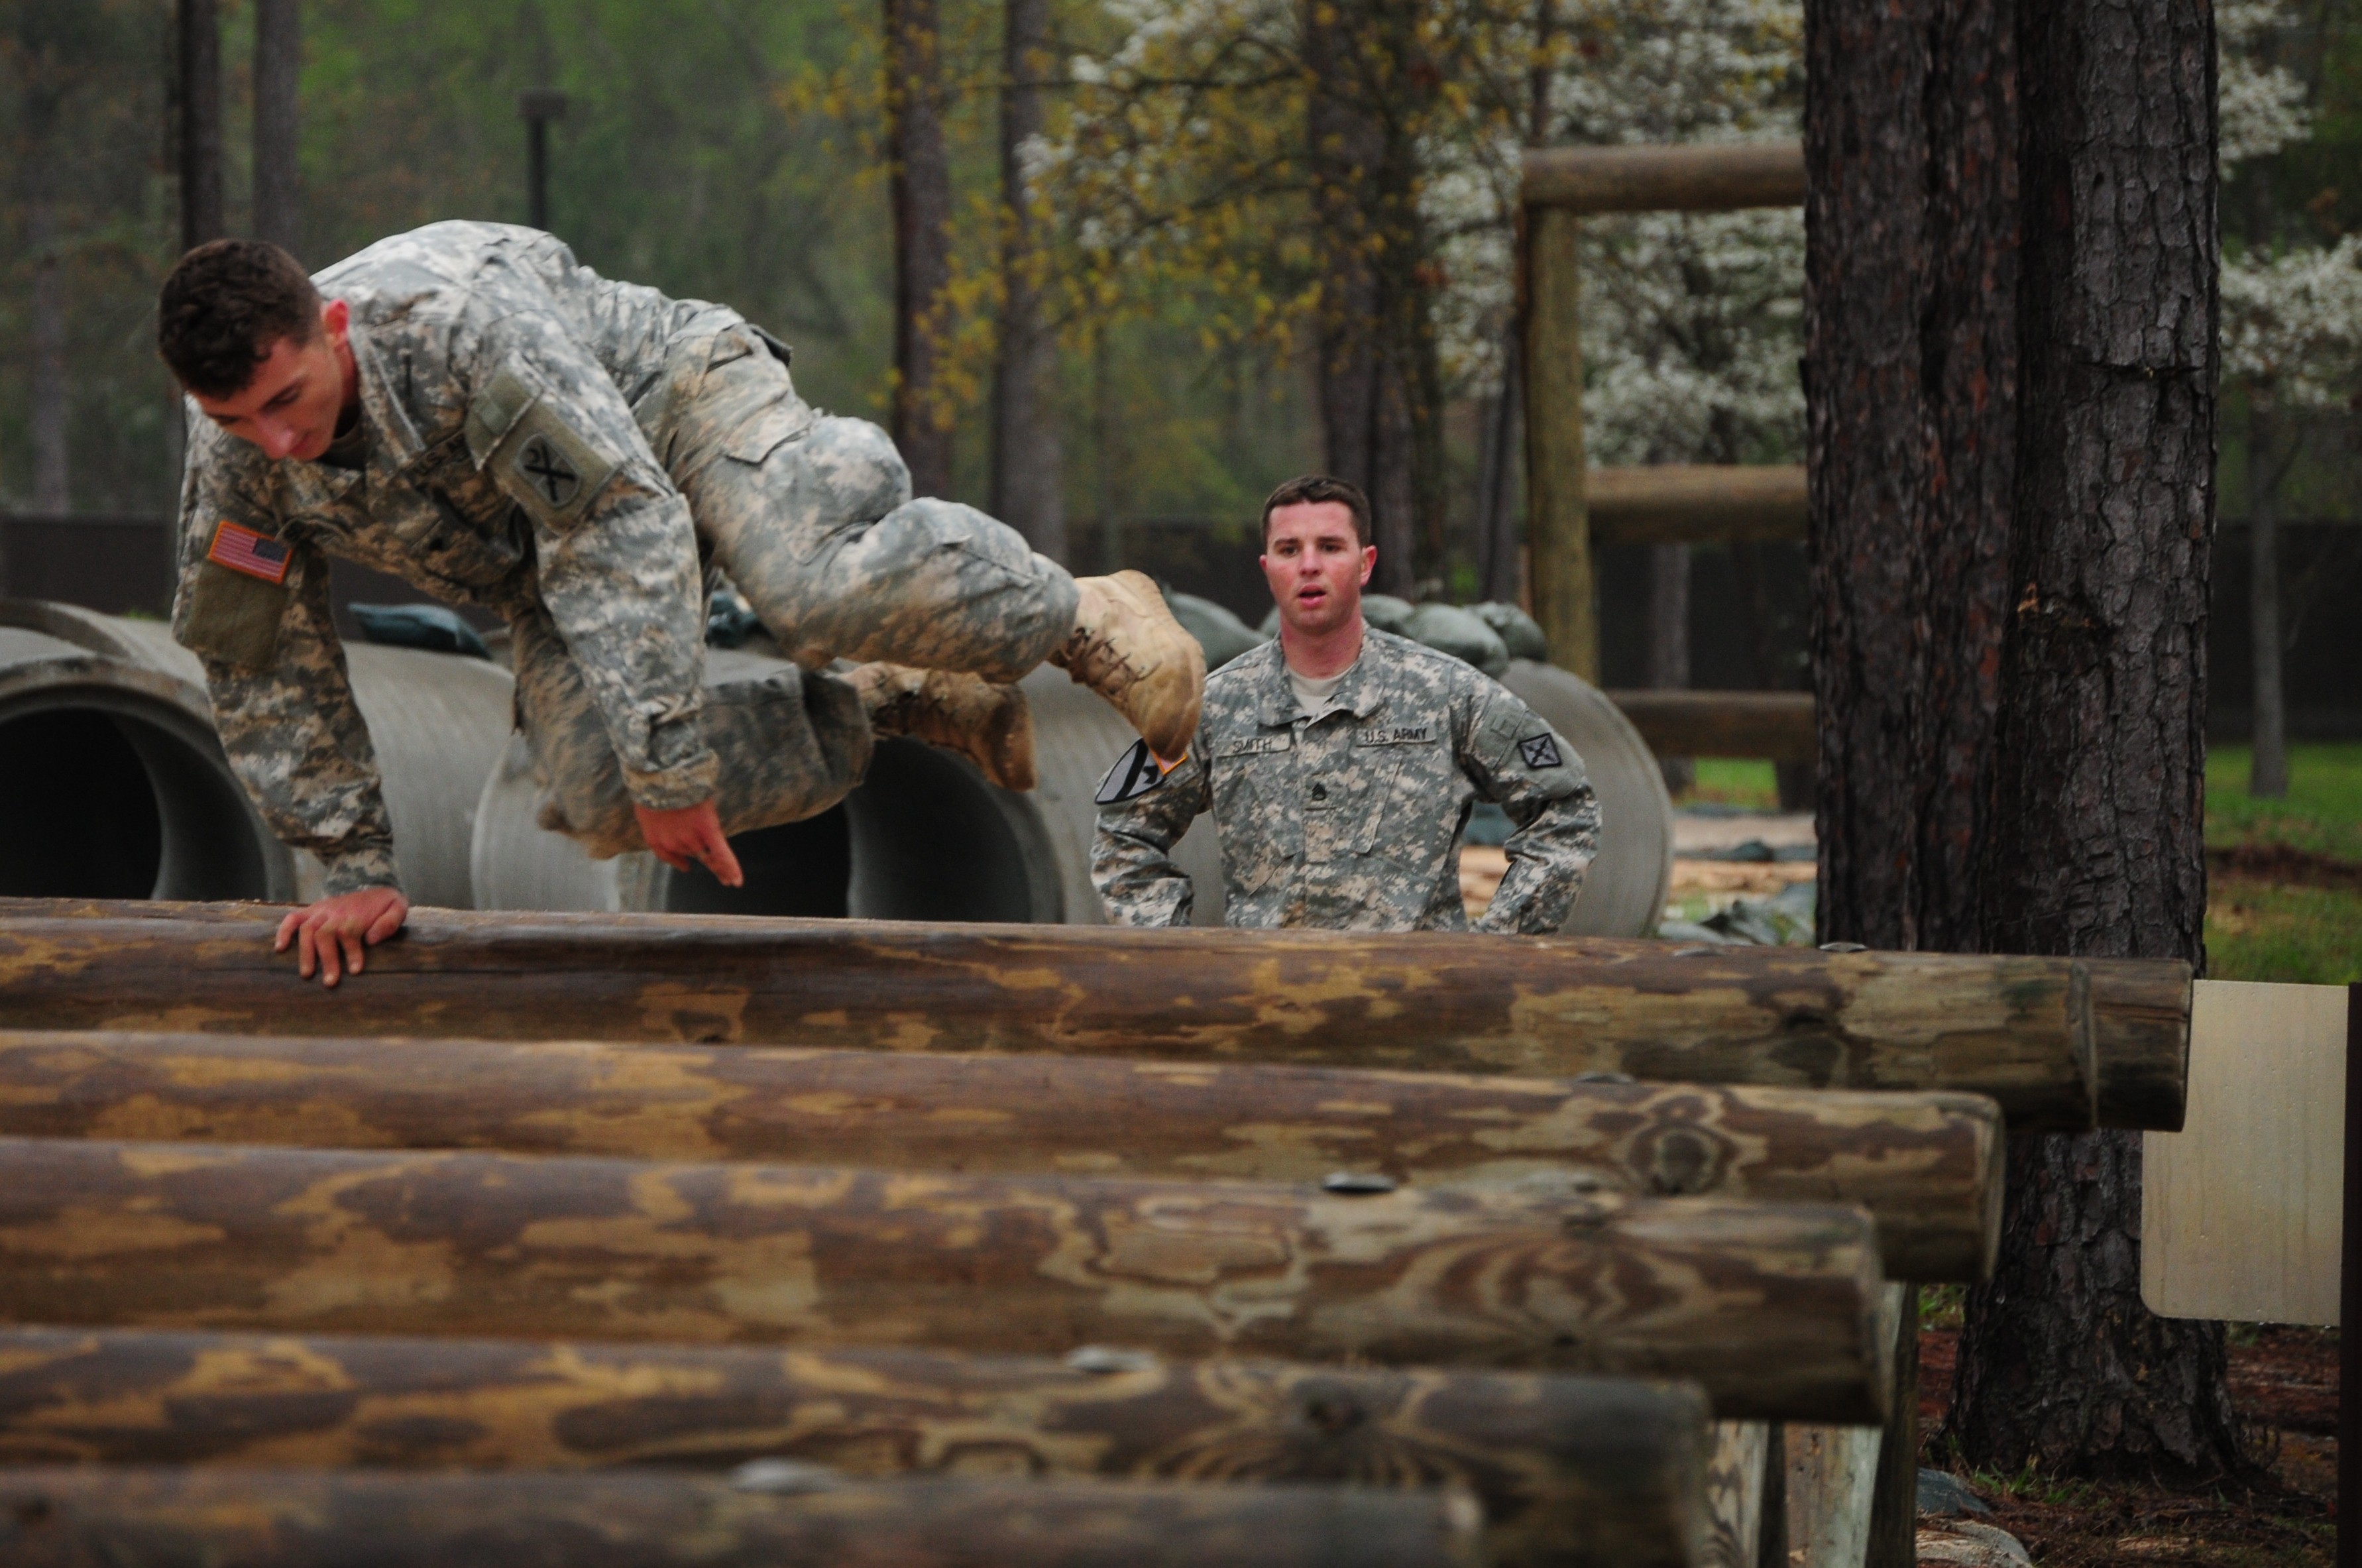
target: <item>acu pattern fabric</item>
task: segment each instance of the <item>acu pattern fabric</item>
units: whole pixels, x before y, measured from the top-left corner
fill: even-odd
[[[1360,657],[1317,715],[1301,711],[1276,639],[1242,655],[1209,678],[1202,723],[1187,758],[1158,783],[1100,810],[1094,848],[1093,878],[1111,920],[1121,925],[1187,924],[1195,891],[1169,852],[1198,814],[1211,811],[1220,829],[1228,925],[1391,931],[1469,929],[1457,879],[1457,839],[1477,798],[1497,801],[1518,827],[1506,845],[1510,866],[1479,930],[1547,934],[1562,924],[1596,849],[1601,821],[1596,798],[1575,752],[1513,693],[1460,659],[1370,627]]]
[[[1008,527],[964,505],[911,497],[908,469],[875,425],[816,414],[793,391],[783,347],[726,308],[600,278],[551,236],[507,226],[447,222],[381,241],[316,276],[323,297],[348,302],[359,384],[359,468],[270,458],[192,411],[174,634],[204,659],[218,730],[231,763],[278,836],[326,863],[327,894],[398,880],[378,771],[329,613],[328,556],[396,574],[437,600],[488,608],[511,622],[519,712],[544,789],[541,819],[602,856],[643,847],[631,806],[674,811],[712,799],[729,834],[824,811],[863,777],[873,740],[855,693],[822,669],[832,658],[884,659],[1013,680],[1053,651],[1075,624],[1076,585]],[[803,670],[712,688],[704,683],[705,578],[710,566],[725,569]],[[277,582],[215,540],[263,535]]]

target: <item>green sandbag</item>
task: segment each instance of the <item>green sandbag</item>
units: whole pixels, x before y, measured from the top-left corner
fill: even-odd
[[[1504,640],[1481,620],[1464,609],[1431,602],[1418,605],[1406,622],[1402,635],[1471,664],[1496,679],[1507,673],[1510,656]]]
[[[1185,593],[1168,591],[1164,598],[1175,617],[1201,645],[1209,672],[1268,639],[1270,634],[1260,635],[1225,607],[1214,602]]]
[[[1469,606],[1468,612],[1487,625],[1502,639],[1511,658],[1520,658],[1537,662],[1548,662],[1548,649],[1546,636],[1534,618],[1516,605],[1498,602],[1486,602]]]

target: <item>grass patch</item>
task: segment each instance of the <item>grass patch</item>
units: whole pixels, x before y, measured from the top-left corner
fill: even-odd
[[[1699,758],[1694,760],[1695,780],[1692,788],[1680,793],[1675,805],[1714,804],[1769,812],[1779,810],[1776,778],[1773,765],[1768,760],[1731,758]]]
[[[2210,881],[2206,923],[2207,975],[2217,979],[2342,985],[2362,983],[2362,894],[2349,890],[2284,885],[2230,877],[2216,877]]]
[[[2205,790],[2205,839],[2210,847],[2227,847],[2241,844],[2282,844],[2345,861],[2362,862],[2362,744],[2308,744],[2290,747],[2290,788],[2285,800],[2256,800],[2248,792],[2252,751],[2245,745],[2210,747]]]

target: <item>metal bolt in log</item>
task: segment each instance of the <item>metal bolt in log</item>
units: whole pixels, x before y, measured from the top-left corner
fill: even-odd
[[[15,1568],[1473,1568],[1478,1557],[1475,1509],[1458,1496],[1329,1487],[1220,1487],[951,1481],[848,1484],[783,1496],[707,1477],[669,1474],[382,1474],[95,1469],[0,1471],[0,1558]]]
[[[1275,1185],[992,1176],[784,1166],[0,1139],[0,1319],[17,1322],[727,1342],[917,1344],[1010,1353],[1064,1353],[1087,1344],[1124,1344],[1179,1356],[1221,1354],[1694,1378],[1724,1416],[1853,1423],[1882,1420],[1892,1352],[1871,1220],[1855,1208],[1573,1196],[1566,1188],[1430,1187],[1351,1198]]]
[[[2189,966],[2177,961],[2117,961],[2146,976],[2142,1006],[2116,1006],[2128,983],[2093,989],[2083,960],[2003,955],[1856,953],[1556,937],[1462,939],[1417,934],[927,924],[913,922],[414,911],[404,937],[371,952],[367,973],[333,991],[298,980],[286,956],[270,952],[276,914],[250,905],[193,919],[0,915],[0,977],[16,1027],[315,1034],[633,1039],[915,1051],[1007,1051],[1555,1076],[1617,1070],[1642,1079],[1987,1093],[2018,1129],[2115,1126],[2179,1127],[2187,1055]]]
[[[1861,1203],[1875,1218],[1883,1266],[1896,1277],[1941,1282],[1983,1278],[1997,1245],[2003,1138],[1996,1109],[1981,1098],[1548,1080],[1247,1065],[568,1043],[539,1043],[0,1032],[0,1134],[363,1148],[461,1148],[638,1158],[765,1160],[955,1171],[1315,1181],[1341,1169],[1418,1182],[1497,1180],[1572,1169],[1610,1189],[1653,1197],[1708,1193],[1779,1201]]]
[[[25,1329],[0,1331],[0,1464],[191,1464],[248,1468],[557,1471],[631,1465],[720,1469],[774,1456],[865,1476],[963,1474],[1229,1483],[1328,1482],[1386,1488],[1462,1486],[1484,1505],[1486,1554],[1495,1568],[1689,1568],[1701,1536],[1707,1438],[1705,1400],[1694,1386],[1562,1376],[1328,1368],[1260,1361],[1157,1362],[1097,1375],[1053,1359],[968,1356],[926,1350],[637,1347],[557,1342]]]

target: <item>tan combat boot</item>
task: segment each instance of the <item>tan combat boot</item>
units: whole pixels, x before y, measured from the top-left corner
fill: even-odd
[[[969,756],[993,784],[1015,791],[1032,790],[1036,781],[1033,726],[1029,703],[1018,686],[991,684],[975,674],[928,670],[880,661],[858,666],[844,675],[858,693],[875,732],[910,737]]]
[[[1202,646],[1175,619],[1152,579],[1133,569],[1108,576],[1076,580],[1080,593],[1075,631],[1048,659],[1107,700],[1142,735],[1160,762],[1169,767],[1183,759],[1199,722],[1206,676]]]

